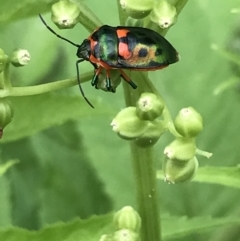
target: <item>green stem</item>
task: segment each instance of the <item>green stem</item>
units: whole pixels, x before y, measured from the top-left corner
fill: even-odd
[[[73,2],[78,5],[81,11],[80,14],[79,18],[79,22],[91,33],[95,30],[100,26],[103,25],[100,19],[96,16],[94,12],[91,11],[83,2],[84,1],[78,1],[74,0]]]
[[[9,61],[6,65],[4,70],[2,70],[4,71],[0,73],[0,90],[3,90],[4,91],[11,88],[11,83],[9,77],[9,71],[10,65]]]
[[[140,240],[145,241],[151,240],[152,241],[161,241],[161,236],[159,212],[158,202],[157,187],[156,171],[155,166],[153,155],[153,148],[141,148],[132,143],[131,148],[132,162],[134,178],[135,179],[137,203],[138,207],[138,212],[142,220],[141,236]],[[127,83],[123,83],[125,97],[125,101],[127,106],[134,106],[141,93],[145,90],[150,92],[149,86],[147,88],[145,83],[138,86],[137,90],[132,90]],[[144,82],[143,75],[138,72],[129,72],[128,75],[131,75],[132,79],[138,80],[138,83]]]
[[[0,91],[0,98],[6,97],[9,96],[28,96],[46,93],[49,92],[77,85],[77,80],[76,78],[72,78],[70,79],[62,80],[34,86],[22,87],[13,87],[5,89]],[[92,72],[88,72],[86,73],[81,75],[81,83],[85,82],[91,78],[92,76]]]
[[[170,132],[172,134],[176,137],[181,137],[181,136],[176,130],[174,126],[174,125],[169,109],[168,109],[166,104],[162,96],[161,95],[152,83],[150,79],[145,75],[140,73],[137,74],[141,75],[138,77],[143,79],[141,81],[145,82],[144,83],[144,91],[142,92],[149,92],[153,93],[158,96],[158,97],[164,105],[165,107],[163,111],[162,115],[164,122],[164,124],[166,127]]]
[[[127,15],[123,10],[120,4],[120,2],[121,1],[117,0],[117,2],[119,17],[120,25],[124,25],[126,21],[128,16]]]
[[[231,88],[237,88],[237,86],[238,86],[240,82],[239,77],[235,76],[231,76],[229,79],[222,82],[214,89],[213,93],[214,95],[218,95],[227,90]]]
[[[140,216],[142,220],[142,224],[140,240],[143,241],[161,241],[161,228],[159,214],[160,214],[159,207],[157,190],[156,167],[153,156],[153,148],[141,148],[131,143],[132,164],[133,168],[135,182],[136,186],[137,198],[138,211]],[[136,102],[142,92],[149,92],[154,93],[164,102],[163,98],[161,96],[150,81],[145,73],[135,72],[128,72],[128,75],[131,75],[131,79],[137,82],[138,86],[137,90],[132,90],[125,82],[123,84],[126,106],[135,106]],[[175,136],[179,136],[174,127],[172,119],[170,113],[166,105],[163,112],[164,123],[168,128]],[[187,2],[189,0],[176,0],[174,3],[179,14],[180,12]],[[118,3],[121,24],[123,24],[123,20],[125,17],[122,13]],[[162,34],[165,35],[168,30],[162,30]]]
[[[199,149],[196,149],[196,154],[203,156],[209,159],[212,155],[213,154]]]
[[[160,240],[161,235],[159,215],[158,204],[157,187],[157,183],[155,165],[154,161],[152,148],[147,148],[145,149],[137,147],[134,143],[131,144],[132,162],[136,185],[136,192],[138,204],[138,211],[141,217],[142,223],[141,236],[140,240],[145,241],[149,240],[154,241]]]

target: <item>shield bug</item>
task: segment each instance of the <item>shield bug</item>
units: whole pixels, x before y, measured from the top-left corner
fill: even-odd
[[[78,48],[76,54],[79,59],[76,61],[77,79],[82,96],[91,107],[93,106],[86,97],[80,84],[79,68],[78,64],[84,61],[89,61],[93,66],[95,71],[91,83],[97,89],[98,78],[104,68],[106,71],[106,84],[107,90],[114,92],[114,91],[111,85],[110,72],[111,69],[117,69],[120,71],[121,77],[135,89],[138,87],[125,73],[123,69],[138,71],[150,71],[164,68],[171,64],[176,63],[179,59],[178,54],[174,47],[162,36],[156,32],[150,29],[139,27],[133,27],[121,26],[113,27],[106,25],[101,26],[96,30],[86,39],[81,44],[77,44],[57,34],[54,30],[49,27],[41,15],[39,14],[41,20],[46,27],[55,35],[59,38],[68,42]]]

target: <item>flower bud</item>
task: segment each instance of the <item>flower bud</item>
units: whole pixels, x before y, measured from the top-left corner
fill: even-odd
[[[80,14],[80,10],[77,4],[74,3],[69,1],[70,0],[60,0],[60,1],[52,5],[52,13],[51,18],[54,23],[61,29],[73,28],[78,22],[78,18]]]
[[[191,159],[195,156],[196,152],[196,148],[195,141],[191,139],[183,138],[177,138],[169,145],[164,149],[164,153],[167,157],[168,158],[172,160],[185,161],[187,161]]]
[[[174,125],[176,129],[182,136],[187,137],[195,137],[202,131],[203,127],[203,121],[201,116],[194,108],[190,107],[189,107],[181,110],[180,111],[176,118],[175,117]]]
[[[10,61],[15,67],[19,67],[27,65],[30,61],[31,57],[29,52],[28,51],[28,50],[21,49],[17,49],[13,51],[10,57]]]
[[[4,70],[7,62],[7,57],[2,49],[0,47],[0,73]]]
[[[2,137],[3,133],[3,129],[11,122],[13,115],[13,109],[10,100],[9,100],[5,98],[0,98],[0,140]]]
[[[162,28],[167,28],[171,26],[176,23],[177,19],[177,13],[176,8],[167,1],[165,0],[158,0],[160,1],[156,1],[154,5],[153,10],[151,13],[150,17],[151,21],[157,24]]]
[[[127,229],[121,229],[123,230],[119,230],[115,232],[114,232],[113,236],[112,241],[139,241],[139,234],[131,230]]]
[[[112,128],[120,137],[124,139],[131,140],[143,135],[147,128],[148,124],[148,122],[139,119],[136,114],[136,107],[127,107],[119,112],[116,117],[115,117],[111,123]]]
[[[116,92],[116,88],[118,87],[121,82],[121,75],[119,71],[114,69],[112,70],[110,70],[110,72],[111,90],[108,90],[107,86],[108,84],[106,78],[106,73],[101,73],[98,80],[97,85],[97,89],[101,89],[107,92]],[[104,71],[106,72],[106,70],[102,70]]]
[[[154,120],[162,114],[164,108],[164,104],[161,101],[155,94],[151,93],[142,93],[136,105],[137,109],[136,108],[136,113],[139,118],[143,120],[147,120],[152,121]]]
[[[140,0],[142,1],[136,0],[120,0],[120,4],[123,9],[125,10],[128,15],[129,16],[136,19],[141,19],[147,16],[152,10],[154,2],[154,0]]]
[[[102,235],[99,241],[112,241],[112,235],[109,235],[106,234]]]
[[[147,148],[152,146],[156,144],[157,140],[158,141],[164,130],[164,128],[159,124],[160,123],[156,124],[149,122],[146,130],[143,135],[135,139],[134,142],[137,146],[144,148]]]
[[[141,224],[141,219],[138,213],[130,206],[127,206],[115,213],[113,220],[115,226],[117,230],[126,229],[128,229],[137,232],[140,230]]]
[[[181,162],[174,160],[168,159],[168,158],[164,160],[163,166],[163,170],[165,178],[165,181],[170,184],[170,183],[174,184],[175,183],[179,183],[189,181],[194,177],[198,169],[198,161],[196,157],[193,157],[192,159],[186,162]]]

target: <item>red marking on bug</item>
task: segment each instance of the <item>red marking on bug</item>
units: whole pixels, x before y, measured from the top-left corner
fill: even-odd
[[[119,50],[119,55],[123,57],[124,59],[128,59],[132,57],[132,52],[129,51],[128,47],[129,46],[125,43],[120,42],[119,45],[118,52]]]
[[[127,34],[129,31],[130,30],[122,29],[117,29],[116,31],[118,38],[122,38],[127,36]]]

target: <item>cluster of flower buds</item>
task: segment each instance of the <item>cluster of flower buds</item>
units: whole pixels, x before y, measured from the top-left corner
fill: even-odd
[[[157,0],[159,1],[151,0],[140,0],[142,1],[134,0],[120,0],[120,4],[121,6],[125,11],[129,17],[136,19],[142,19],[149,16],[151,21],[157,24],[159,27],[164,29],[169,27],[176,23],[177,19],[177,11],[174,5],[172,5],[169,1],[165,0]]]
[[[130,206],[126,206],[120,210],[114,215],[113,222],[115,227],[115,231],[111,234],[104,234],[100,239],[100,241],[139,241],[139,233],[141,226],[141,219],[138,213]]]
[[[134,141],[135,144],[141,147],[145,147],[145,148],[153,146],[158,140],[163,132],[163,127],[162,122],[155,120],[160,117],[164,109],[164,106],[160,99],[154,94],[150,93],[143,93],[140,97],[135,107],[128,107],[120,111],[117,115],[112,121],[111,125],[113,130],[122,138],[128,140]]]
[[[20,49],[14,50],[10,56],[10,57],[6,55],[2,49],[0,49],[0,91],[4,91],[8,89],[6,88],[11,88],[11,84],[9,79],[9,75],[8,73],[9,69],[7,66],[11,63],[14,67],[19,67],[27,65],[30,60],[30,55],[28,51],[26,50]],[[13,117],[13,109],[10,101],[6,98],[0,98],[0,138],[1,140],[3,134],[3,130],[11,121]]]
[[[13,51],[10,57],[10,62],[16,67],[20,67],[24,66],[28,64],[31,58],[30,53],[29,54],[28,50],[22,49],[17,49]]]
[[[68,0],[60,0],[60,1],[52,5],[52,13],[51,17],[52,21],[56,24],[58,28],[63,29],[73,28],[79,21],[80,9],[76,3],[71,2]]]
[[[28,51],[23,49],[17,49],[15,50],[11,53],[10,57],[7,56],[1,48],[0,50],[0,73],[4,71],[6,67],[7,64],[10,63],[14,66],[17,67],[19,67],[27,65],[29,62],[31,57]]]
[[[183,182],[191,180],[194,176],[198,168],[198,161],[196,157],[196,149],[197,151],[195,140],[196,136],[202,131],[203,127],[203,121],[201,115],[195,110],[191,107],[180,110],[174,122],[175,129],[180,135],[171,143],[165,148],[164,153],[166,157],[163,163],[163,169],[165,177],[165,181],[169,183],[176,183]]]

